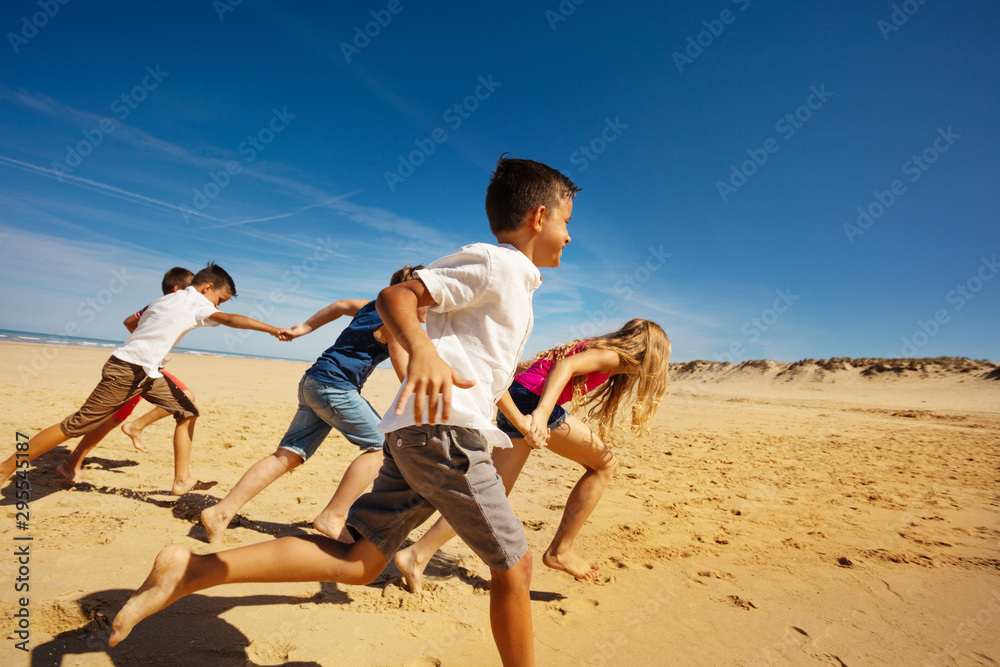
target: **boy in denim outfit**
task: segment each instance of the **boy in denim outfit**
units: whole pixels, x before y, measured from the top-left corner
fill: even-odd
[[[352,584],[370,584],[383,570],[408,533],[438,510],[492,570],[490,616],[495,641],[504,665],[534,665],[530,600],[531,558],[521,524],[512,513],[501,482],[489,458],[488,445],[510,446],[509,440],[491,423],[493,406],[507,388],[532,326],[531,294],[542,282],[536,267],[558,267],[563,247],[571,241],[567,229],[577,188],[564,175],[538,162],[500,158],[487,193],[486,206],[491,228],[500,245],[471,244],[417,272],[418,279],[384,289],[376,302],[384,323],[410,355],[406,380],[397,396],[395,411],[379,425],[386,434],[385,461],[371,492],[361,497],[352,508],[347,523],[360,537],[350,546],[322,537],[289,537],[200,557],[177,545],[161,550],[146,581],[115,618],[111,646],[123,640],[137,622],[186,595],[218,584],[252,581],[330,581]],[[417,311],[428,305],[427,333],[420,327]]]

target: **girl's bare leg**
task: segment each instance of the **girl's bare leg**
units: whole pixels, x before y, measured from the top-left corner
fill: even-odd
[[[206,529],[209,543],[214,544],[221,543],[226,529],[232,519],[244,505],[282,475],[299,466],[303,461],[299,455],[288,450],[278,449],[275,453],[264,458],[253,465],[226,496],[217,504],[204,510],[201,514],[201,521]]]
[[[98,428],[84,435],[67,459],[56,468],[57,472],[74,484],[83,482],[82,467],[84,459],[103,439],[107,435],[123,422],[110,416],[106,421],[99,425]]]
[[[349,465],[328,505],[313,522],[313,527],[323,534],[333,539],[348,543],[354,540],[346,526],[347,514],[352,504],[370,487],[377,476],[383,459],[381,450],[370,450],[362,453]]]
[[[548,447],[555,453],[578,463],[584,467],[585,471],[568,498],[560,524],[551,544],[543,556],[543,563],[548,567],[564,571],[579,579],[590,579],[594,577],[598,568],[581,558],[574,550],[575,539],[602,496],[617,467],[617,461],[613,454],[590,428],[577,418],[569,416],[564,424],[551,431]]]
[[[412,593],[421,593],[423,573],[434,554],[456,534],[446,520],[440,517],[419,540],[410,546],[397,552],[394,558],[394,563],[403,575]],[[493,449],[492,457],[494,465],[504,484],[508,497],[531,452],[531,447],[522,439],[512,439],[513,448]]]
[[[180,545],[168,546],[159,553],[147,578],[115,617],[109,645],[113,647],[125,639],[137,623],[189,594],[222,584],[252,582],[298,582],[321,581],[360,585],[372,582],[386,566],[387,561],[372,543],[363,539],[349,546],[320,536],[304,537],[287,537],[208,555],[195,555]]]
[[[29,440],[28,460],[32,460],[38,456],[47,452],[70,438],[63,433],[58,423],[41,431]],[[5,482],[16,470],[18,463],[18,457],[14,454],[0,464],[0,483]]]

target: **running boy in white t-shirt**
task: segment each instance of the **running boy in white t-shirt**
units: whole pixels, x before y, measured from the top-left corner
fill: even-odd
[[[137,395],[173,414],[177,423],[174,435],[175,472],[171,492],[180,496],[195,487],[197,480],[190,472],[190,456],[194,426],[199,413],[196,407],[178,386],[162,375],[159,366],[166,355],[187,332],[198,327],[224,325],[235,328],[262,331],[283,339],[289,338],[278,328],[241,315],[218,312],[218,306],[236,295],[234,281],[222,267],[210,263],[196,274],[190,287],[155,300],[146,310],[132,335],[114,352],[102,370],[102,379],[81,408],[58,424],[46,428],[29,440],[27,459],[13,455],[0,465],[0,483],[8,479],[18,467],[64,442],[92,431]]]
[[[394,414],[378,427],[386,434],[383,465],[371,491],[353,504],[346,523],[359,538],[350,546],[322,536],[287,537],[208,555],[196,555],[179,545],[164,548],[156,558],[151,573],[114,620],[109,645],[119,644],[138,622],[188,594],[225,583],[315,581],[367,585],[381,573],[409,532],[439,509],[462,538],[491,567],[490,616],[494,639],[504,665],[534,665],[530,593],[532,561],[522,526],[509,507],[503,484],[490,460],[488,444],[511,447],[509,439],[491,423],[494,404],[507,389],[532,326],[531,298],[542,279],[537,267],[558,267],[563,249],[570,241],[567,228],[577,188],[565,175],[535,161],[500,158],[487,192],[486,205],[491,230],[500,245],[471,244],[415,273],[418,278],[383,289],[376,304],[385,325],[411,355]],[[428,306],[427,333],[421,328],[417,311]]]

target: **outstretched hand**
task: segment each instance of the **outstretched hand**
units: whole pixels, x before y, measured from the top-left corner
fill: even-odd
[[[290,337],[286,340],[291,340],[310,333],[313,329],[306,324],[297,324],[282,331]]]
[[[281,341],[291,341],[295,336],[290,329],[282,329],[271,333],[273,335]]]
[[[438,355],[433,347],[424,350],[415,350],[411,353],[407,369],[406,379],[395,408],[395,415],[402,415],[407,401],[412,394],[414,401],[414,425],[421,425],[424,421],[424,403],[426,398],[427,424],[438,423],[438,409],[440,405],[440,423],[446,423],[450,417],[452,387],[469,388],[475,385],[475,381],[462,377]]]

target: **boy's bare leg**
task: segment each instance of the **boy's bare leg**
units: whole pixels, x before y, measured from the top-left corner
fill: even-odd
[[[201,488],[210,488],[215,482],[207,482],[201,483],[190,473],[190,460],[194,428],[197,417],[191,416],[178,423],[175,429],[173,442],[174,454],[174,478],[171,493],[178,496],[183,495],[193,489],[197,484]]]
[[[47,452],[70,438],[63,433],[60,424],[56,424],[41,431],[29,440],[28,460],[32,460],[38,456]],[[0,464],[0,483],[5,482],[16,471],[18,458],[16,454],[11,456]]]
[[[532,570],[532,555],[530,549],[514,567],[507,571],[491,570],[492,576],[490,591],[490,616],[492,632],[504,666],[514,665],[530,667],[534,665],[533,628],[530,606],[530,586]]]
[[[149,453],[147,449],[141,441],[141,436],[144,429],[153,423],[170,415],[170,413],[158,406],[154,406],[152,409],[142,416],[128,423],[122,424],[121,429],[131,440],[135,449],[145,453]],[[183,392],[191,402],[194,403],[194,394],[188,390]]]
[[[388,563],[376,547],[366,539],[347,545],[319,536],[287,537],[208,555],[195,555],[180,545],[168,546],[159,553],[147,578],[115,617],[109,644],[112,648],[125,639],[137,623],[189,594],[222,584],[252,582],[303,582],[320,581],[362,585],[372,582]]]
[[[383,460],[381,449],[363,452],[349,465],[329,503],[313,522],[313,527],[321,533],[333,539],[348,543],[354,540],[347,528],[346,523],[347,514],[352,504],[370,487],[377,476]]]
[[[84,435],[67,459],[56,468],[57,472],[73,484],[83,482],[82,467],[84,459],[89,453],[94,448],[102,441],[104,437],[120,425],[121,421],[110,416],[106,421],[99,425],[98,428]]]
[[[121,431],[130,438],[135,449],[148,454],[148,450],[144,445],[141,439],[142,431],[152,423],[170,415],[170,413],[158,406],[153,406],[155,407],[142,416],[130,422],[121,425]]]
[[[411,592],[418,594],[422,592],[423,573],[434,554],[456,534],[445,519],[439,518],[419,540],[405,549],[399,550],[394,557],[394,563],[403,575]],[[522,439],[512,439],[513,448],[494,449],[492,456],[494,465],[504,484],[506,494],[509,495],[531,452],[531,447]]]
[[[551,431],[548,447],[555,453],[578,463],[585,468],[585,472],[573,489],[567,501],[559,527],[550,545],[543,556],[543,563],[548,567],[564,571],[579,579],[591,579],[596,576],[597,566],[591,564],[579,556],[574,549],[575,539],[602,496],[617,467],[617,461],[612,453],[597,436],[581,421],[573,417],[568,417],[565,423]]]
[[[300,465],[303,461],[300,456],[288,450],[279,449],[273,454],[268,456],[254,464],[242,477],[229,493],[217,504],[204,510],[201,514],[201,521],[206,530],[209,543],[218,545],[222,541],[225,531],[233,517],[245,504],[282,475]]]

